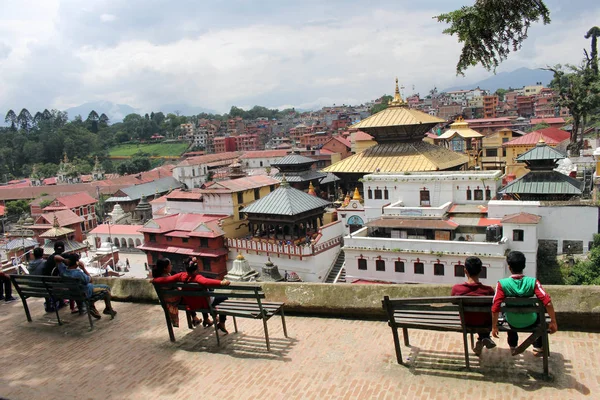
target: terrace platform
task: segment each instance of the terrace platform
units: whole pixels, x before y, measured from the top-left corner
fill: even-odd
[[[213,330],[199,328],[193,331],[183,328],[175,329],[177,343],[170,343],[160,306],[119,302],[114,304],[119,313],[113,322],[106,317],[95,323],[96,330],[89,332],[87,318],[70,315],[64,310],[65,325],[57,326],[51,314],[44,314],[42,299],[29,301],[34,323],[27,323],[20,301],[9,304],[0,303],[0,329],[2,340],[0,355],[0,397],[8,399],[192,399],[216,397],[222,399],[478,399],[561,399],[598,398],[600,394],[600,334],[561,331],[551,337],[550,382],[542,378],[542,360],[534,357],[531,352],[511,358],[504,336],[498,342],[498,348],[484,352],[482,358],[472,357],[472,371],[465,371],[461,334],[411,331],[412,351],[403,347],[403,354],[415,363],[409,368],[396,364],[391,332],[384,322],[359,320],[292,316],[286,318],[290,339],[283,336],[280,321],[276,318],[269,321],[272,352],[266,352],[261,322],[244,319],[238,321],[240,332],[223,337],[221,347],[217,347]]]

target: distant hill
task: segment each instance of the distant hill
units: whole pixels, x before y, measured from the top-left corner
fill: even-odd
[[[478,87],[493,92],[500,88],[508,89],[510,87],[514,88],[514,89],[529,85],[534,85],[538,82],[542,82],[545,86],[549,84],[553,77],[553,73],[549,71],[537,69],[520,68],[511,72],[502,72],[480,81],[476,82],[463,84],[445,89],[444,92],[459,90],[466,90]]]
[[[121,122],[126,115],[133,113],[140,112],[127,104],[116,104],[109,101],[97,101],[95,102],[90,102],[65,110],[71,120],[76,116],[79,115],[85,120],[91,111],[95,110],[99,115],[103,113],[108,116],[111,123]]]
[[[180,116],[181,115],[187,116],[196,115],[202,113],[217,114],[217,112],[213,110],[197,106],[192,106],[185,104],[179,104],[175,103],[173,104],[168,104],[160,106],[159,111],[162,111],[165,115],[169,113],[174,113],[178,112]]]

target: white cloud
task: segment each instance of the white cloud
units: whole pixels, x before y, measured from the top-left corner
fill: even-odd
[[[100,15],[100,20],[103,22],[111,22],[116,20],[116,16],[112,14],[108,14],[106,13]]]

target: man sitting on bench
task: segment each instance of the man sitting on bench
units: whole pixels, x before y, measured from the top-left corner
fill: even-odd
[[[501,305],[505,297],[523,297],[527,298],[535,295],[544,305],[550,318],[548,326],[548,330],[551,334],[557,331],[557,326],[554,308],[550,297],[545,291],[538,280],[533,277],[524,276],[523,273],[526,263],[526,259],[523,253],[518,251],[511,251],[507,257],[507,263],[512,274],[509,278],[501,279],[497,285],[492,307],[492,336],[498,338],[498,319]],[[534,326],[538,324],[538,314],[534,313],[505,313],[506,320],[511,327],[518,328],[526,328]],[[508,344],[511,350],[512,355],[517,355],[518,337],[518,332],[508,331]],[[542,339],[541,335],[534,341],[533,352],[535,356],[543,356]]]
[[[494,295],[494,290],[491,286],[483,285],[479,280],[479,276],[482,270],[482,261],[477,257],[472,256],[465,259],[464,271],[467,277],[467,282],[454,285],[451,294],[453,296],[490,296]],[[465,314],[465,323],[470,327],[489,327],[491,324],[491,313],[485,313],[473,312]],[[478,333],[478,339],[473,349],[474,353],[479,357],[481,354],[484,346],[489,349],[496,347],[496,345],[490,337],[490,331],[483,331]]]

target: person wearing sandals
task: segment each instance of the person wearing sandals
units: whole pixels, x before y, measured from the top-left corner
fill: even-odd
[[[174,327],[179,327],[179,313],[178,306],[181,301],[181,296],[165,296],[164,301],[165,299],[166,306],[170,316],[171,322]],[[171,262],[168,258],[158,259],[155,266],[152,270],[152,277],[155,278],[166,277],[170,277],[171,275],[172,266]]]
[[[201,275],[198,270],[198,263],[193,259],[186,265],[186,272],[182,272],[171,276],[154,278],[152,282],[161,283],[171,283],[176,282],[197,283],[208,288],[215,287],[227,286],[231,283],[227,280],[219,280],[207,278]],[[181,299],[186,306],[187,310],[192,311],[200,309],[209,309],[208,300],[204,297],[191,296],[187,297],[184,295]],[[226,316],[220,314],[217,326],[223,333],[228,333],[225,327]],[[208,320],[202,321],[194,317],[194,325],[201,323],[205,326],[211,326],[213,322]],[[212,303],[213,307],[223,301],[222,296],[216,296]]]
[[[508,278],[502,279],[498,282],[492,306],[492,336],[498,339],[498,318],[502,302],[507,297],[531,297],[535,295],[544,305],[550,318],[548,326],[548,330],[551,335],[558,330],[556,320],[555,311],[550,297],[545,291],[538,280],[536,278],[523,275],[523,271],[526,264],[526,259],[523,253],[518,251],[511,251],[507,257],[507,262],[512,275]],[[505,313],[506,320],[511,327],[520,328],[526,328],[538,323],[538,315],[535,313],[526,314],[518,313]],[[516,350],[518,343],[518,332],[508,331],[508,344],[511,350],[512,355],[517,355]],[[541,335],[534,343],[533,348],[534,355],[539,356],[543,354],[542,341]]]
[[[106,292],[104,299],[105,305],[105,309],[103,310],[103,314],[110,315],[112,320],[116,316],[117,312],[112,307],[110,286],[102,284],[93,284],[90,276],[80,269],[78,268],[79,256],[75,254],[69,254],[64,257],[67,269],[64,271],[63,276],[75,278],[81,280],[86,286],[86,297],[89,298],[93,296],[93,294],[101,292]],[[93,303],[90,305],[90,313],[94,318],[98,319],[102,318],[100,314]]]

